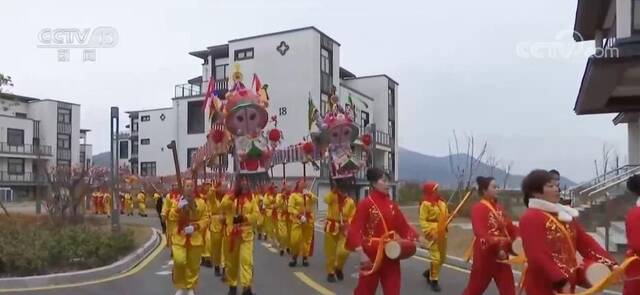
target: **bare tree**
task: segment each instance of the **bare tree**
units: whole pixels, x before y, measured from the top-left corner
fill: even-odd
[[[90,190],[88,179],[89,171],[84,168],[74,168],[67,166],[58,166],[53,168],[47,173],[45,173],[51,192],[45,199],[47,211],[52,222],[59,224],[69,221],[76,223],[82,221],[84,210],[78,210],[84,199],[85,194]]]
[[[486,154],[487,150],[487,141],[481,144],[480,149],[476,145],[476,138],[472,135],[466,135],[466,151],[463,155],[460,150],[460,146],[458,136],[455,130],[453,132],[453,143],[449,141],[449,161],[451,172],[456,180],[457,187],[457,191],[468,190],[472,185],[474,177],[479,166]],[[453,153],[455,148],[455,154]]]
[[[505,189],[508,187],[508,181],[511,175],[511,170],[513,165],[513,161],[510,161],[502,166],[502,168],[505,172],[505,175],[503,180],[503,184],[502,188]]]
[[[490,152],[487,152],[487,154],[485,164],[487,167],[489,171],[488,172],[489,176],[494,177],[495,177],[495,173],[498,168],[500,164],[500,162],[494,154]]]
[[[594,160],[595,168],[596,172],[596,176],[598,179],[602,175],[602,180],[604,181],[609,170],[614,163],[610,163],[610,160],[613,155],[618,153],[614,149],[614,147],[605,142],[602,146],[601,153],[601,159],[599,163],[598,160]],[[602,171],[601,175],[598,172]]]

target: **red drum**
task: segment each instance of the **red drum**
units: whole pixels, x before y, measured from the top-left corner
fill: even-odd
[[[592,286],[603,280],[612,273],[610,269],[607,265],[587,260],[585,260],[578,271],[578,282],[582,281],[587,283]]]
[[[401,259],[406,259],[412,257],[416,252],[416,246],[415,242],[408,240],[391,240],[385,244],[384,249],[385,254],[388,258],[393,260],[398,259],[403,260]]]

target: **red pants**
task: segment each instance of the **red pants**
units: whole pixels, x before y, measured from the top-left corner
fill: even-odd
[[[479,254],[476,247],[474,254],[474,259],[468,284],[463,294],[464,295],[483,295],[492,279],[495,281],[500,295],[515,295],[515,287],[513,275],[510,265],[497,262],[494,255],[487,255],[481,252]]]
[[[385,257],[379,270],[371,275],[365,276],[360,276],[358,282],[356,289],[354,291],[354,295],[375,295],[379,281],[382,285],[383,293],[385,295],[399,295],[400,293],[401,280],[400,261],[396,260],[390,260]]]

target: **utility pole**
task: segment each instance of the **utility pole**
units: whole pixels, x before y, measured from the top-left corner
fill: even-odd
[[[111,158],[111,187],[112,201],[111,215],[112,231],[120,231],[120,212],[117,211],[120,206],[120,199],[118,193],[118,170],[119,145],[118,141],[119,131],[119,107],[111,107],[111,111],[110,120],[111,130],[110,134],[111,138],[111,147],[110,152]]]

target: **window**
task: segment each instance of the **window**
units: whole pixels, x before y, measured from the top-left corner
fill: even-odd
[[[150,121],[150,115],[144,115],[146,116],[141,116],[141,120],[142,122],[149,121]]]
[[[61,149],[70,149],[70,135],[68,134],[58,134],[57,141],[57,147]]]
[[[58,122],[61,123],[71,123],[71,109],[59,108],[58,109]]]
[[[197,148],[190,148],[188,149],[187,150],[187,168],[191,168],[192,162],[192,158],[195,153],[197,150]]]
[[[129,155],[129,142],[127,141],[120,141],[119,144],[119,158],[122,159],[127,159]]]
[[[24,145],[24,130],[18,129],[7,128],[7,141],[8,145],[13,146],[20,146]]]
[[[25,113],[16,112],[15,115],[15,117],[20,118],[27,118],[27,114]]]
[[[80,154],[80,163],[84,165],[85,164],[85,160],[86,154],[84,151],[81,151]]]
[[[134,121],[131,126],[132,126],[131,130],[133,131],[131,132],[137,132],[138,130],[138,122]]]
[[[188,122],[187,123],[187,134],[193,134],[204,133],[205,125],[203,105],[202,99],[197,101],[192,101],[188,102],[187,117]]]
[[[149,145],[150,143],[150,139],[146,138],[147,139],[141,139],[141,140],[140,144],[143,145]]]
[[[328,106],[328,104],[326,100],[325,99],[321,99],[320,104],[320,112],[321,116],[324,116],[327,110]]]
[[[57,162],[56,163],[58,167],[69,167],[70,165],[70,161],[68,160],[57,160]]]
[[[9,158],[7,159],[8,169],[8,174],[17,175],[17,174],[21,175],[24,174],[24,159],[18,158]]]
[[[391,139],[394,138],[395,128],[395,123],[393,121],[389,121],[388,124],[388,132]]]
[[[223,64],[225,65],[217,65],[215,66],[215,70],[214,79],[217,80],[224,80],[228,79],[228,64]]]
[[[254,49],[252,48],[248,48],[244,49],[240,49],[236,50],[235,49],[234,56],[235,61],[239,61],[244,60],[253,59],[254,55]]]
[[[156,176],[156,162],[141,162],[141,166],[140,171],[141,176]]]
[[[131,150],[131,154],[135,156],[136,155],[138,154],[139,149],[139,145],[137,140],[133,140],[135,141],[132,141]]]
[[[389,87],[388,90],[388,102],[389,106],[394,106],[395,104],[395,92],[393,88]]]
[[[321,92],[329,95],[331,93],[331,89],[333,85],[332,76],[333,70],[332,55],[332,51],[325,48],[321,48],[320,64],[321,66]]]
[[[369,113],[365,111],[361,111],[361,118],[360,123],[363,128],[368,126],[370,121],[369,120]]]

